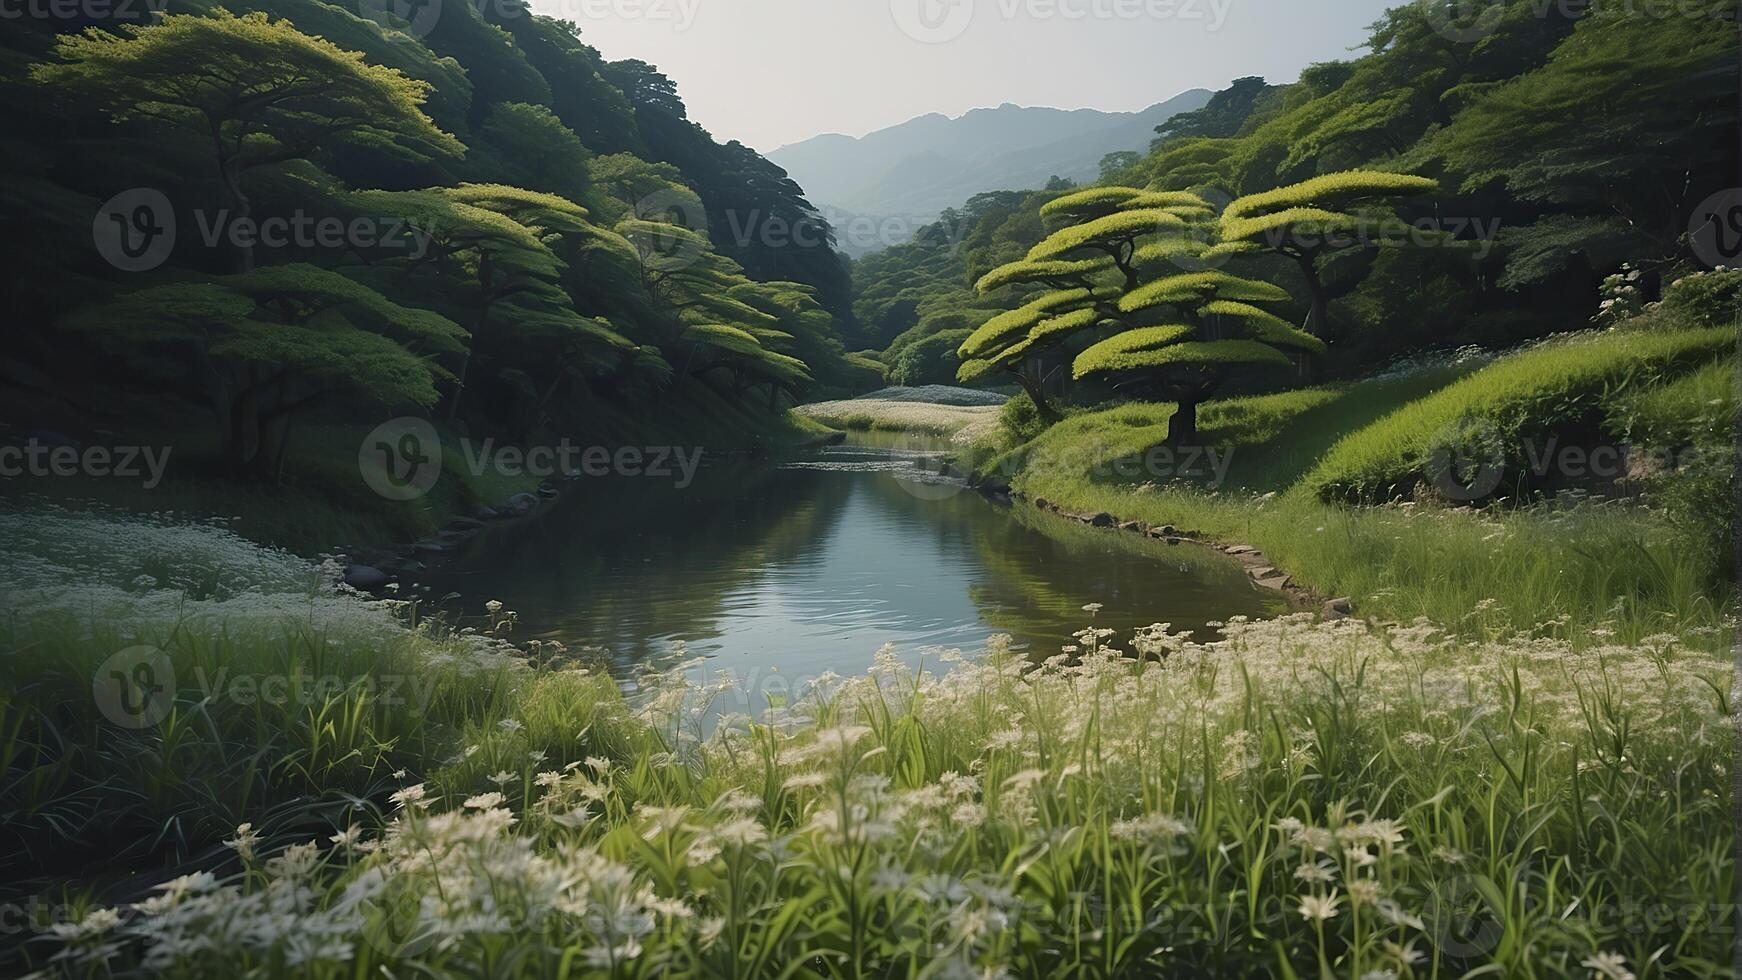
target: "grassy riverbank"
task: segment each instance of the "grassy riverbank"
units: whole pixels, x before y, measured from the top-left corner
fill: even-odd
[[[1471,638],[1510,632],[1579,638],[1598,630],[1634,641],[1663,631],[1715,647],[1725,643],[1730,568],[1728,511],[1730,452],[1736,407],[1733,330],[1703,328],[1665,331],[1612,331],[1561,338],[1509,355],[1419,365],[1369,381],[1210,402],[1200,410],[1205,453],[1163,450],[1171,404],[1133,404],[1078,413],[1028,440],[1004,428],[978,441],[967,458],[977,471],[1069,509],[1191,529],[1224,543],[1250,544],[1319,594],[1354,597],[1360,612],[1404,622],[1421,615]],[[1463,506],[1437,492],[1434,463],[1443,446],[1492,469],[1493,484],[1482,507]],[[1605,479],[1567,482],[1556,495],[1522,506],[1514,502],[1575,464]],[[1596,474],[1591,449],[1629,445],[1640,462],[1621,472]],[[1388,496],[1383,507],[1349,502]]]
[[[983,975],[1455,975],[1484,965],[1509,975],[1566,976],[1608,963],[1645,977],[1722,975],[1729,961],[1728,920],[1701,912],[1730,888],[1728,670],[1668,637],[1582,648],[1548,638],[1451,642],[1429,626],[1375,632],[1357,622],[1238,624],[1213,648],[1147,631],[1132,639],[1084,633],[1079,656],[1034,669],[998,649],[922,676],[883,656],[859,679],[820,679],[771,726],[733,724],[699,737],[693,710],[715,694],[651,677],[630,700],[601,674],[538,666],[500,644],[510,617],[499,612],[491,636],[407,625],[416,610],[331,593],[299,563],[213,528],[86,514],[39,515],[7,525],[8,612],[0,620],[9,800],[6,853],[67,873],[75,883],[38,882],[45,937],[10,951],[8,962],[115,975],[352,977],[386,971],[437,976],[866,975],[918,967]],[[91,687],[110,651],[145,642],[165,658],[149,724],[120,725]],[[101,578],[79,575],[112,542]]]

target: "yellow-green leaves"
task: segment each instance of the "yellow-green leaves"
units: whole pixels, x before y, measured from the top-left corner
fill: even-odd
[[[1239,277],[1212,270],[1162,278],[1139,287],[1121,298],[1118,308],[1123,312],[1130,313],[1164,304],[1189,304],[1195,307],[1202,302],[1220,300],[1234,300],[1246,302],[1286,302],[1290,297],[1286,290],[1268,283]]]
[[[1089,259],[1036,261],[1020,260],[997,267],[983,276],[976,284],[976,290],[985,293],[1012,284],[1084,279],[1114,268],[1111,256],[1096,256]]]
[[[1033,247],[1026,257],[1032,261],[1056,258],[1077,250],[1150,235],[1184,232],[1186,220],[1160,207],[1127,211],[1121,211],[1062,229]]]
[[[1267,364],[1287,367],[1291,363],[1285,354],[1266,344],[1255,340],[1235,340],[1203,341],[1189,341],[1131,351],[1124,351],[1097,345],[1078,357],[1073,365],[1073,374],[1079,378],[1098,373],[1150,370],[1183,366],[1224,367]]]
[[[1221,216],[1225,227],[1229,222],[1296,209],[1324,209],[1339,208],[1369,200],[1429,193],[1437,189],[1437,181],[1413,175],[1372,171],[1352,170],[1317,177],[1295,184],[1243,197],[1229,204]]]

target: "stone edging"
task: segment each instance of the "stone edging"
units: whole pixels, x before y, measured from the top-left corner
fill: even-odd
[[[1205,540],[1198,532],[1178,529],[1172,525],[1153,526],[1141,521],[1123,521],[1108,512],[1071,512],[1044,498],[1035,498],[1033,504],[1039,509],[1082,524],[1135,533],[1173,545],[1179,545],[1188,541],[1223,553],[1238,561],[1249,578],[1260,587],[1283,594],[1290,602],[1303,609],[1317,608],[1320,614],[1327,619],[1341,619],[1354,615],[1353,601],[1348,598],[1330,598],[1299,584],[1285,571],[1278,568],[1257,548],[1243,544],[1222,544]],[[1010,494],[1013,499],[1022,499],[1020,494]]]

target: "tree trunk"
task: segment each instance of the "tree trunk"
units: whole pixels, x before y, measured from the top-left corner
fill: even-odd
[[[1322,339],[1328,336],[1328,310],[1329,296],[1313,256],[1298,256],[1297,260],[1307,284],[1311,297],[1311,305],[1308,319],[1303,328],[1305,332]]]
[[[251,202],[243,188],[240,162],[232,156],[220,160],[221,176],[234,209],[232,221],[239,224],[247,221],[251,215]],[[236,258],[237,272],[250,273],[256,267],[253,244],[239,245]]]
[[[1183,399],[1178,402],[1174,415],[1170,419],[1167,440],[1167,445],[1172,448],[1196,448],[1199,444],[1197,421],[1198,400],[1194,399]]]
[[[1019,370],[1016,374],[1019,384],[1029,396],[1035,405],[1040,418],[1049,425],[1062,421],[1062,415],[1049,403],[1039,380],[1026,372]]]

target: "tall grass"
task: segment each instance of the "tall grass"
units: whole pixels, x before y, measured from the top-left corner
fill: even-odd
[[[1335,444],[1302,480],[1301,489],[1327,499],[1382,500],[1393,494],[1400,485],[1412,483],[1435,446],[1462,438],[1459,428],[1478,423],[1510,461],[1524,458],[1523,440],[1556,428],[1603,417],[1605,405],[1629,390],[1647,387],[1733,352],[1738,341],[1733,327],[1686,329],[1623,329],[1575,335],[1546,342],[1528,351],[1502,359],[1438,393],[1406,405],[1376,423],[1352,432]]]
[[[779,717],[697,736],[691,722],[709,695],[668,679],[634,704],[604,698],[589,674],[542,675],[435,778],[396,789],[385,825],[362,813],[347,829],[280,850],[236,832],[237,874],[170,881],[148,900],[112,910],[85,906],[43,950],[67,952],[67,970],[162,976],[707,977],[1040,976],[1520,977],[1728,975],[1731,937],[1725,902],[1732,882],[1730,673],[1662,636],[1640,646],[1574,646],[1547,639],[1452,643],[1427,626],[1380,631],[1293,619],[1229,625],[1224,642],[1206,646],[1146,629],[1118,652],[1103,631],[1085,631],[1079,649],[1036,667],[994,643],[986,656],[933,677],[881,656],[866,677],[826,680]],[[602,727],[614,736],[596,755],[589,740]]]
[[[1104,510],[1125,519],[1190,528],[1222,542],[1252,544],[1299,583],[1326,595],[1354,597],[1361,614],[1407,622],[1420,615],[1469,637],[1542,628],[1571,639],[1600,628],[1632,641],[1665,631],[1714,650],[1726,645],[1731,592],[1721,580],[1706,534],[1664,512],[1628,502],[1580,501],[1510,510],[1431,509],[1410,506],[1362,508],[1325,504],[1304,495],[1220,494],[1186,487],[1112,485],[1060,470],[1027,473],[1017,483],[1027,493],[1085,510]]]

